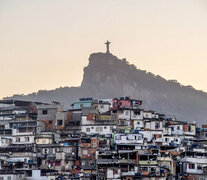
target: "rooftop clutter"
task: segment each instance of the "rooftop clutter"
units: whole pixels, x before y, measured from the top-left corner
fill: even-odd
[[[110,99],[103,99],[81,98],[76,102],[71,105],[71,109],[64,111],[60,103],[56,102],[50,104],[38,102],[21,101],[13,100],[4,100],[0,101],[0,179],[51,179],[115,179],[119,180],[146,179],[150,179],[154,178],[161,179],[201,179],[207,177],[207,125],[197,128],[195,123],[188,123],[177,120],[156,112],[142,109],[142,101],[125,97]]]

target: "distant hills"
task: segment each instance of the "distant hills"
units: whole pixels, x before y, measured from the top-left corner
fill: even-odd
[[[180,120],[191,122],[195,121],[198,124],[207,124],[207,93],[197,90],[190,86],[184,86],[174,80],[168,81],[160,76],[155,76],[154,74],[138,69],[134,65],[130,65],[125,59],[119,59],[115,56],[109,53],[95,53],[90,55],[88,66],[84,68],[84,76],[80,87],[70,87],[58,88],[54,90],[41,90],[36,93],[34,93],[27,95],[15,95],[11,98],[22,100],[28,100],[48,102],[57,101],[61,102],[65,108],[69,108],[73,101],[77,101],[80,97],[107,98],[126,96],[130,96],[132,98],[143,100],[143,108],[149,109],[172,116],[175,115]]]

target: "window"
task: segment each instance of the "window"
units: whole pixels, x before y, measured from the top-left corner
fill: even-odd
[[[28,131],[27,130],[26,128],[19,128],[19,133],[23,133]]]
[[[49,120],[49,124],[52,124],[52,120]]]
[[[4,180],[4,177],[0,176],[0,180]]]
[[[25,137],[25,142],[29,142],[29,137]]]
[[[188,126],[188,131],[191,132],[192,130],[191,129],[191,125]]]
[[[138,136],[138,140],[141,140],[142,138],[142,136]]]
[[[120,121],[120,125],[125,125],[125,121]]]
[[[90,128],[86,128],[86,132],[90,132]]]
[[[42,114],[46,115],[47,113],[48,115],[48,110],[42,110]]]
[[[118,174],[118,170],[116,169],[114,169],[113,172],[113,174]]]
[[[180,126],[177,126],[177,130],[180,130]]]
[[[129,111],[125,111],[125,115],[128,115],[129,113]]]
[[[141,167],[140,170],[142,171],[146,171],[144,172],[148,171],[148,167]]]
[[[155,124],[155,128],[158,129],[160,128],[160,125],[157,121]]]
[[[31,127],[30,127],[26,129],[28,133],[29,132],[33,132],[35,130]]]
[[[20,138],[16,138],[16,142],[20,142]]]
[[[162,138],[162,135],[160,134],[154,134],[154,137],[157,138]]]
[[[61,166],[61,162],[60,161],[56,161],[55,164],[55,166]]]
[[[59,150],[55,148],[54,148],[52,150],[54,154]]]
[[[87,150],[83,150],[83,155],[87,155],[88,153],[88,151]]]
[[[202,165],[201,164],[197,164],[197,169],[202,170]]]
[[[121,136],[120,135],[116,135],[118,136],[115,136],[116,141],[117,140],[121,140]]]
[[[113,127],[110,127],[110,131],[114,130],[113,129]]]
[[[103,132],[103,127],[96,127],[96,132]]]
[[[195,164],[189,164],[189,169],[195,169]]]
[[[11,180],[11,176],[9,176],[8,175],[7,180]]]
[[[63,120],[57,120],[57,125],[62,125],[63,124]]]

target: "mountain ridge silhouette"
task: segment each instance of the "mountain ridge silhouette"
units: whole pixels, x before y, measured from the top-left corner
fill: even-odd
[[[109,98],[129,96],[132,98],[143,100],[143,108],[149,109],[172,116],[176,115],[176,118],[182,121],[195,122],[200,125],[207,123],[207,113],[206,109],[207,105],[207,93],[195,89],[191,86],[185,86],[179,83],[175,80],[167,80],[158,75],[157,76],[149,72],[143,70],[137,69],[135,65],[131,64],[125,59],[120,59],[110,53],[92,53],[89,58],[89,64],[84,69],[83,79],[80,87],[69,87],[59,88],[52,90],[41,90],[36,93],[32,93],[27,95],[14,95],[8,99],[12,98],[20,100],[26,100],[39,101],[51,103],[53,101],[60,101],[66,109],[69,109],[72,103],[82,97],[105,98],[109,99]]]

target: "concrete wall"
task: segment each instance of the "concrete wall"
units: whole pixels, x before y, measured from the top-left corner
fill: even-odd
[[[26,133],[23,133],[25,134],[17,135],[12,137],[12,144],[30,144],[34,143],[34,137],[33,133],[28,133],[30,134]],[[19,138],[20,140],[21,141],[18,140]]]
[[[142,144],[143,142],[142,134],[115,134],[114,137],[114,143],[117,144]]]
[[[112,129],[116,127],[117,126],[109,125],[90,125],[88,126],[81,126],[81,132],[83,132],[87,134],[96,134],[98,133],[102,135],[106,134],[110,134],[112,133]],[[88,131],[89,130],[91,131]]]
[[[108,111],[109,111],[110,105],[111,104],[98,104],[98,109],[100,113],[104,113]]]
[[[134,129],[139,129],[144,128],[144,121],[142,120],[134,120]]]
[[[92,99],[91,101],[83,101],[75,102],[73,108],[74,109],[82,109],[82,107],[91,107],[92,103]]]

